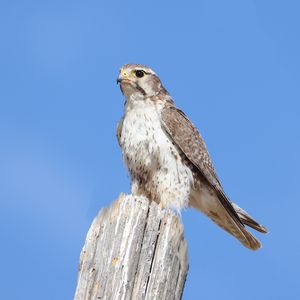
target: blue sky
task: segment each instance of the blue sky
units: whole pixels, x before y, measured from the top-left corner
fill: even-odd
[[[147,1],[56,1],[15,1],[1,0],[0,5],[0,205],[0,222],[1,250],[0,286],[2,299],[72,299],[76,285],[79,255],[89,226],[100,208],[106,206],[122,192],[129,192],[129,180],[115,136],[116,123],[122,115],[123,99],[115,80],[120,66],[130,62],[148,64],[154,68],[180,108],[184,110],[202,132],[221,180],[228,195],[270,229],[269,235],[258,235],[264,247],[256,252],[249,251],[199,213],[190,209],[183,212],[185,235],[189,245],[189,259],[190,267],[183,299],[296,299],[300,293],[299,278],[300,256],[299,221],[300,197],[299,187],[300,119],[300,38],[299,1]]]

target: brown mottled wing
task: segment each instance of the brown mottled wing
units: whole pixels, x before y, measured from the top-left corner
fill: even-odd
[[[173,106],[168,107],[163,109],[161,114],[162,120],[162,124],[164,129],[177,146],[185,155],[190,162],[194,165],[216,192],[221,203],[230,215],[241,224],[243,224],[231,204],[229,200],[225,194],[215,171],[204,142],[200,134],[194,125],[189,120],[182,111]]]

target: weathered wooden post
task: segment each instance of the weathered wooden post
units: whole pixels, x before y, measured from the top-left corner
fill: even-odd
[[[187,253],[187,245],[183,235],[183,226],[179,218],[173,211],[162,209],[155,203],[143,197],[126,196],[122,193],[117,200],[108,208],[102,209],[94,220],[90,228],[83,248],[81,253],[77,287],[74,300],[90,300],[103,299],[107,300],[138,299],[156,300],[171,299],[181,299],[188,268]]]

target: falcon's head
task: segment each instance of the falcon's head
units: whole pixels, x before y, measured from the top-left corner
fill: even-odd
[[[117,83],[120,83],[121,90],[127,99],[128,98],[135,94],[138,96],[146,97],[150,97],[158,94],[161,90],[163,88],[160,80],[154,71],[150,68],[144,65],[138,64],[127,64],[122,66],[120,70],[119,75],[117,79]]]

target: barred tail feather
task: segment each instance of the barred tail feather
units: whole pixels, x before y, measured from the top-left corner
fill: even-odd
[[[235,237],[246,247],[252,250],[256,250],[260,248],[262,246],[259,240],[246,229],[241,223],[231,217],[225,209],[224,212],[222,219],[217,218],[209,216],[213,221],[229,233]]]
[[[205,192],[206,191],[195,191],[191,196],[189,204],[193,207],[207,215],[213,221],[229,233],[235,237],[246,247],[252,250],[256,250],[260,248],[261,244],[259,240],[255,237],[244,227],[242,219],[239,219],[239,212],[237,216],[228,212],[228,209],[226,209],[216,196]]]

